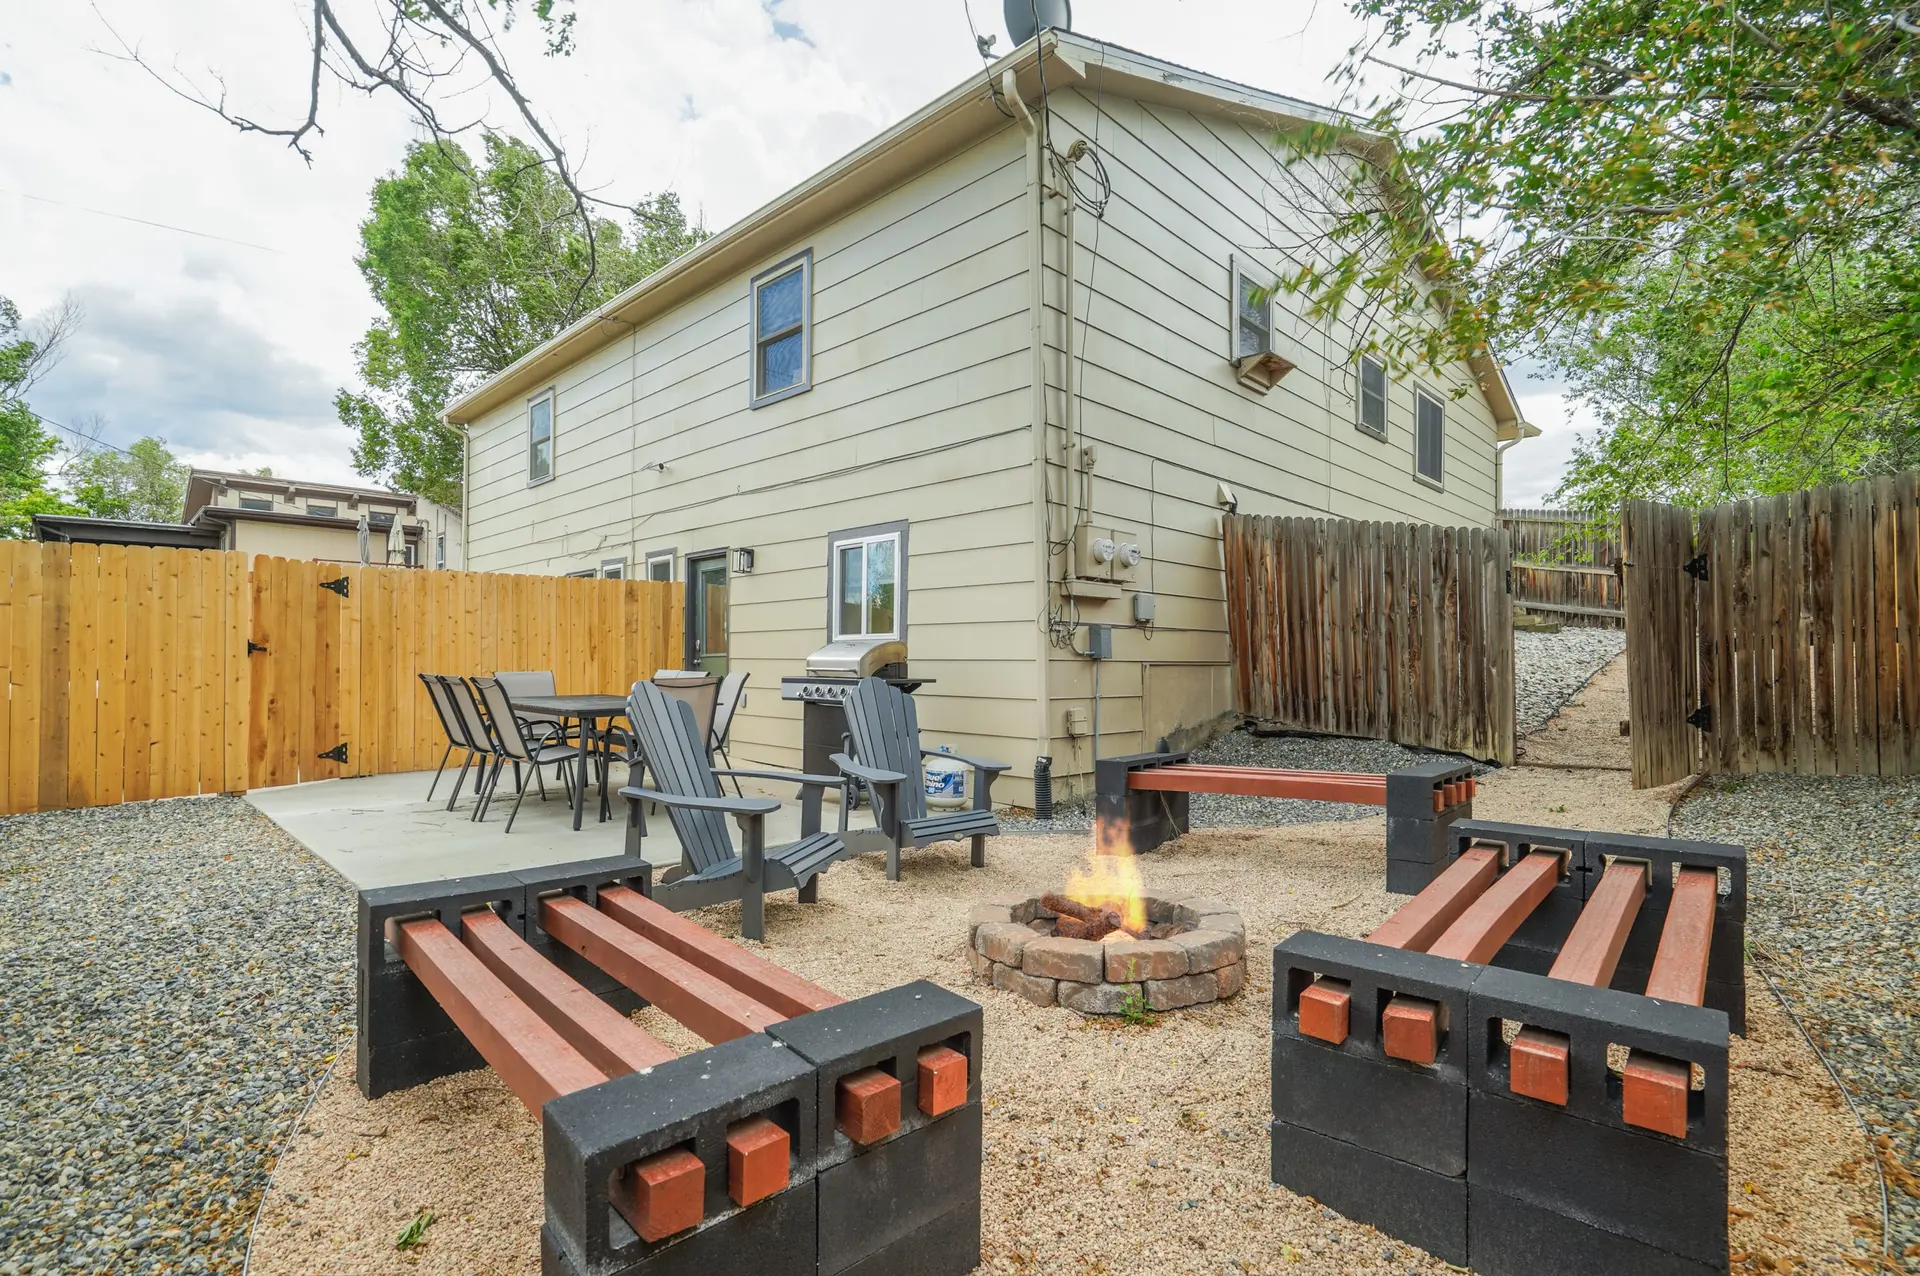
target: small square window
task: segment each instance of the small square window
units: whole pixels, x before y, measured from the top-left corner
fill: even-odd
[[[650,552],[645,558],[645,578],[650,581],[669,582],[674,579],[675,550]]]
[[[1417,396],[1417,441],[1416,472],[1422,478],[1437,485],[1444,482],[1444,408],[1440,401],[1423,392]]]
[[[238,507],[247,510],[263,512],[271,512],[275,506],[272,498],[241,496],[238,500]]]
[[[445,569],[447,564],[446,549],[446,538],[445,533],[436,534],[435,547],[435,569]]]
[[[753,329],[752,405],[757,407],[810,389],[811,250],[776,266],[756,278],[751,285]]]
[[[1381,439],[1387,438],[1387,380],[1384,362],[1371,356],[1363,355],[1358,358],[1358,376],[1359,388],[1356,425],[1361,430]]]
[[[552,477],[554,461],[554,397],[550,390],[529,402],[528,483],[540,482]]]
[[[306,511],[309,516],[325,518],[334,518],[338,516],[337,505],[329,505],[315,504],[309,503]]]
[[[626,576],[626,558],[621,558],[602,560],[600,575],[602,579],[624,580]]]
[[[899,637],[903,635],[905,578],[902,562],[906,524],[900,523],[836,534],[830,538],[830,636],[834,639],[852,637]]]
[[[1234,360],[1237,361],[1273,351],[1271,286],[1240,267],[1237,261],[1234,273],[1235,300],[1233,320],[1234,326]]]

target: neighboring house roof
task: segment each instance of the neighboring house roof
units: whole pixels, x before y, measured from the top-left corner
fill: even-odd
[[[33,527],[38,541],[110,545],[218,549],[221,544],[221,530],[214,526],[193,526],[188,524],[41,514],[33,516]]]
[[[1023,93],[1037,95],[1043,70],[1050,88],[1079,83],[1096,73],[1104,90],[1197,113],[1234,115],[1276,129],[1315,124],[1344,125],[1371,148],[1385,142],[1348,113],[1227,80],[1082,35],[1049,29],[925,106],[828,167],[623,291],[446,407],[442,415],[450,424],[463,425],[502,405],[538,392],[556,373],[684,301],[757,266],[808,235],[1008,123],[986,90],[1011,72]],[[1487,397],[1502,439],[1522,437],[1518,405],[1496,360],[1488,356],[1473,360],[1473,369]]]
[[[401,506],[410,513],[418,511],[419,498],[412,495],[380,489],[311,482],[286,477],[194,469],[190,472],[184,500],[185,518],[190,522],[198,511],[210,505],[219,491],[229,488],[278,492],[290,497],[317,497],[332,501],[365,502]]]

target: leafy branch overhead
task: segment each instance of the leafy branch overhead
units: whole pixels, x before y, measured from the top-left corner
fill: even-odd
[[[335,395],[340,420],[355,432],[354,465],[361,474],[448,504],[461,504],[462,436],[439,419],[443,407],[707,236],[670,192],[649,198],[624,226],[609,218],[576,219],[571,194],[536,149],[512,138],[486,134],[479,164],[455,143],[422,142],[411,147],[403,167],[375,183],[357,264],[383,315],[355,347],[363,389]]]
[[[1626,487],[1654,493],[1675,477],[1695,494],[1838,476],[1901,452],[1920,424],[1920,5],[1902,11],[1870,0],[1570,0],[1540,5],[1472,0],[1353,0],[1378,37],[1354,49],[1343,74],[1356,95],[1364,78],[1395,77],[1402,95],[1367,104],[1355,127],[1318,127],[1282,140],[1296,155],[1340,156],[1353,198],[1282,286],[1306,295],[1320,312],[1378,314],[1366,342],[1405,362],[1445,363],[1491,347],[1506,356],[1543,355],[1573,374],[1576,390],[1601,399],[1605,429],[1573,476],[1573,494],[1619,496],[1600,482],[1615,460],[1636,462]],[[1607,453],[1622,426],[1631,456]]]

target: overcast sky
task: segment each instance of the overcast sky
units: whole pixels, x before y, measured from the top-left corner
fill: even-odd
[[[230,110],[278,124],[304,113],[305,38],[298,0],[102,0],[16,7],[0,30],[0,291],[31,315],[73,295],[86,315],[64,363],[34,394],[36,410],[67,426],[99,413],[111,443],[157,433],[194,463],[351,482],[350,439],[330,403],[337,387],[354,385],[352,347],[376,314],[352,260],[371,182],[397,165],[417,129],[392,97],[361,98],[327,85],[311,168],[276,139],[242,135],[119,57],[115,31],[157,68],[226,95]],[[507,54],[528,93],[601,194],[627,201],[671,187],[716,230],[729,224],[981,69],[960,0],[599,0],[580,5],[575,54],[543,59],[530,23],[506,37]],[[1360,31],[1340,0],[1076,0],[1075,28],[1175,62],[1314,101],[1334,99],[1327,76]],[[1514,375],[1525,414],[1547,434],[1508,452],[1506,503],[1534,504],[1556,484],[1576,422],[1551,387]],[[476,88],[446,113],[513,125],[504,105]],[[974,23],[1008,47],[999,0],[970,0]],[[375,0],[345,0],[343,12],[371,15]]]

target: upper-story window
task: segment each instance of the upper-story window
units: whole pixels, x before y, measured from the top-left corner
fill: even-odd
[[[1416,472],[1419,477],[1435,485],[1441,485],[1444,480],[1444,407],[1440,401],[1423,391],[1417,395],[1417,437]]]
[[[811,250],[807,250],[754,277],[751,287],[753,327],[752,407],[761,406],[811,389]]]
[[[240,496],[238,500],[238,508],[255,511],[268,512],[274,510],[274,501],[269,497],[258,497]]]
[[[554,471],[554,393],[549,389],[530,401],[528,411],[528,483],[537,483],[551,478]]]
[[[338,516],[337,506],[330,504],[322,504],[308,503],[307,508],[307,515],[314,517],[334,518]]]
[[[1358,360],[1358,394],[1356,427],[1381,439],[1387,438],[1387,381],[1385,363],[1375,356],[1361,355]]]
[[[899,522],[835,533],[830,538],[830,636],[835,639],[854,637],[903,637],[905,626],[905,546],[907,523]]]

